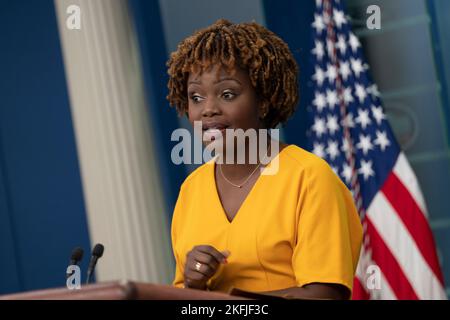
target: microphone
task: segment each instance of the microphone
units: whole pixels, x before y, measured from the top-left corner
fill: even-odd
[[[84,251],[81,247],[75,247],[72,251],[69,265],[76,265],[82,260]],[[67,274],[67,277],[71,276],[69,275],[71,274]]]
[[[86,283],[87,285],[90,281],[96,265],[97,264],[97,260],[102,257],[104,250],[104,246],[101,244],[99,243],[95,245],[92,251],[91,259],[89,265],[87,273],[87,278]]]
[[[82,259],[84,251],[81,247],[77,247],[73,249],[71,255],[70,265],[77,265]]]

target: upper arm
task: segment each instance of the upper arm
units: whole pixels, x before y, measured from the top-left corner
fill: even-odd
[[[359,252],[362,240],[362,229],[358,214],[353,202],[352,196],[345,186],[326,163],[320,163],[309,171],[304,182],[305,187],[302,191],[298,207],[297,241],[294,248],[292,262],[298,287],[312,288],[328,294],[336,295],[337,293],[347,291],[344,296],[350,296],[353,284],[354,275],[359,257]]]

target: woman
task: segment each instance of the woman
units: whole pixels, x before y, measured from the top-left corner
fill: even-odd
[[[172,242],[176,263],[175,286],[205,290],[215,290],[227,292],[232,288],[299,298],[350,299],[362,238],[362,228],[350,192],[323,160],[297,146],[280,143],[278,152],[271,152],[269,160],[259,155],[255,164],[248,161],[250,156],[246,150],[244,163],[230,163],[214,159],[195,170],[181,186],[172,221]],[[199,31],[181,42],[168,61],[169,87],[168,101],[182,114],[186,115],[191,123],[201,120],[204,137],[213,137],[223,142],[233,129],[257,130],[274,128],[288,119],[293,113],[298,100],[297,81],[297,65],[287,45],[273,33],[256,23],[233,24],[225,20],[220,20],[207,28]],[[276,159],[278,166],[275,174],[266,174]],[[227,142],[222,149],[222,159],[231,149]],[[237,144],[232,151],[249,149]],[[268,150],[261,150],[257,143],[258,155]]]

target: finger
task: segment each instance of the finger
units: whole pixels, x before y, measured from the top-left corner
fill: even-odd
[[[206,283],[209,279],[209,277],[202,273],[195,270],[190,269],[185,271],[185,279],[189,279],[200,283]]]
[[[200,282],[188,279],[185,279],[184,284],[185,284],[185,288],[190,288],[194,289],[205,290],[207,289],[207,285],[206,282]]]
[[[206,282],[204,281],[197,281],[189,278],[185,278],[185,287],[189,288],[193,288],[202,289],[206,286]]]
[[[217,270],[218,268],[219,263],[217,262],[216,258],[209,254],[198,251],[192,251],[188,253],[186,264],[188,268],[195,270],[195,266],[197,262],[198,262],[205,266],[201,269],[203,270],[207,270],[204,268],[209,268],[212,270]]]
[[[207,264],[196,261],[192,261],[189,265],[188,267],[191,272],[195,272],[200,273],[209,279],[209,278],[213,276],[217,269],[214,269],[212,268]]]
[[[192,253],[192,258],[194,261],[194,265],[196,261],[197,262],[201,262],[200,263],[208,265],[211,269],[215,270],[217,269],[219,264],[216,259],[216,258],[209,254],[198,251]]]
[[[195,247],[196,251],[198,251],[212,255],[217,261],[219,263],[223,263],[227,257],[223,255],[223,254],[213,247],[208,245],[201,245]]]
[[[218,265],[214,258],[209,255],[201,253],[194,249],[187,254],[187,259],[185,265],[185,277],[192,277],[199,280],[197,273],[204,277],[208,280],[215,272],[216,268],[211,267],[206,261],[213,261],[212,264]],[[196,264],[201,263],[197,271]],[[204,262],[197,261],[199,260]]]

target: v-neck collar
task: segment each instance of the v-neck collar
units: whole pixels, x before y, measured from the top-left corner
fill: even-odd
[[[229,221],[221,200],[219,194],[216,181],[215,174],[216,161],[217,157],[211,160],[209,164],[209,178],[213,187],[213,195],[214,201],[219,209],[222,220],[229,226],[233,225],[245,209],[247,202],[249,202],[254,193],[256,189],[260,188],[259,185],[267,178],[265,174],[263,174],[271,165],[274,160],[281,155],[283,151],[292,145],[288,145],[280,151],[264,168],[260,174],[260,175],[252,187],[242,203],[231,221]]]

